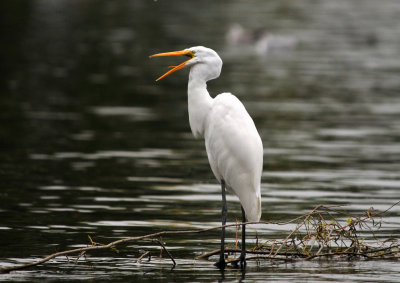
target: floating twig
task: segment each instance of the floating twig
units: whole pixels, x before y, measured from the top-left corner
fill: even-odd
[[[137,259],[136,263],[139,263],[140,264],[143,258],[147,256],[148,256],[148,260],[149,262],[151,258],[150,253],[150,251],[146,251]]]
[[[172,267],[173,269],[176,265],[176,263],[170,252],[166,249],[165,245],[163,244],[161,239],[157,239],[154,241],[158,242],[163,249],[167,254],[173,263],[173,267]]]

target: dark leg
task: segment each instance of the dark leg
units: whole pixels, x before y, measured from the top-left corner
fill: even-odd
[[[222,209],[221,213],[222,219],[222,226],[226,225],[227,211],[226,197],[225,188],[225,181],[221,180],[222,201]],[[226,264],[224,254],[224,249],[225,243],[224,245],[225,235],[225,227],[222,227],[221,238],[221,242],[220,257],[219,261],[215,264],[218,268],[223,269],[225,268]]]
[[[240,262],[241,268],[245,268],[246,266],[246,240],[245,229],[246,231],[245,225],[242,225],[242,248],[240,258]],[[242,223],[246,222],[245,212],[242,206],[241,205],[242,215]]]

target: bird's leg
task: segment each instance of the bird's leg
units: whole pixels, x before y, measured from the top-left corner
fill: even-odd
[[[240,265],[242,269],[246,267],[246,237],[245,233],[246,229],[245,225],[242,225],[242,242],[240,260]],[[241,206],[242,216],[242,223],[246,222],[245,212],[243,206]]]
[[[218,268],[223,269],[224,269],[226,265],[224,253],[225,239],[225,227],[222,227],[221,236],[221,242],[220,257],[219,261],[215,264]],[[225,181],[221,180],[222,201],[222,209],[221,213],[222,219],[222,226],[226,225],[227,211],[226,197],[225,186]]]

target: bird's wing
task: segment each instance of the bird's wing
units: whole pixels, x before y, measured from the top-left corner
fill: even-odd
[[[262,170],[263,158],[263,148],[261,140],[253,121],[240,101],[233,95],[228,93],[224,93],[217,96],[214,100],[212,107],[206,121],[205,130],[205,140],[208,157],[213,172],[218,180],[224,179],[227,185],[239,198],[241,203],[253,193],[259,198],[260,196],[260,182]]]

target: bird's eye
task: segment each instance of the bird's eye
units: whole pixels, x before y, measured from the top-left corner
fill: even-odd
[[[194,58],[195,54],[194,51],[191,51],[188,53],[184,55],[190,58]]]

